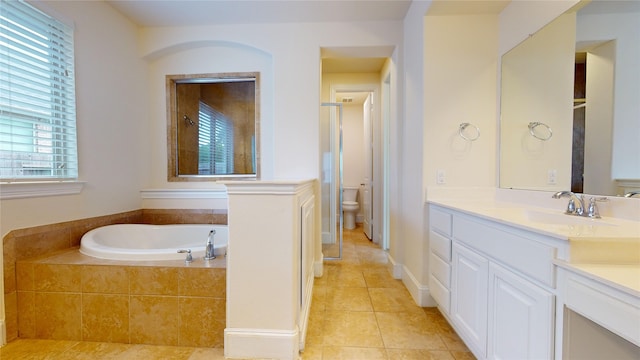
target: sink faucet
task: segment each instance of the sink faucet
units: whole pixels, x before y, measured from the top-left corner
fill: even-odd
[[[559,199],[563,197],[567,197],[570,199],[565,212],[566,214],[589,217],[592,218],[601,218],[596,202],[599,201],[607,201],[606,197],[595,199],[597,198],[591,197],[589,201],[588,207],[585,206],[585,200],[584,195],[580,195],[579,197],[574,193],[570,191],[562,191],[555,193],[552,197],[556,199]]]
[[[565,213],[567,214],[583,216],[584,212],[584,196],[579,197],[574,193],[570,191],[561,191],[556,193],[552,197],[555,199],[559,199],[564,197],[568,197],[569,201]]]
[[[216,234],[216,230],[214,229],[210,231],[208,236],[206,245],[205,252],[204,260],[211,260],[216,258],[216,257],[214,253],[214,235]]]

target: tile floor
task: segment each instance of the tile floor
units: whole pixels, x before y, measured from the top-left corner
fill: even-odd
[[[315,280],[313,299],[305,350],[301,355],[301,360],[378,360],[445,359],[450,360],[475,359],[436,308],[421,308],[416,305],[401,281],[392,278],[387,269],[387,259],[385,253],[365,238],[360,227],[344,233],[343,260],[325,261],[324,276]],[[210,359],[224,359],[222,348],[199,348],[70,341],[19,339],[0,349],[0,359],[124,359],[183,359],[187,360]]]
[[[450,360],[475,359],[472,354],[436,308],[422,308],[416,305],[406,288],[400,280],[393,279],[388,270],[386,253],[366,238],[358,226],[354,231],[344,231],[343,260],[325,260],[324,277],[315,279],[314,292],[305,349],[301,356],[303,360],[325,360],[330,359],[361,360],[412,360],[445,359]]]

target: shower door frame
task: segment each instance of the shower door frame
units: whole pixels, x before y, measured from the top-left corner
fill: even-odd
[[[330,131],[329,129],[331,153],[331,169],[334,170],[335,166],[334,161],[337,155],[338,162],[337,168],[338,174],[337,178],[338,184],[333,181],[336,177],[334,171],[331,172],[330,190],[330,209],[329,213],[331,229],[336,231],[330,231],[332,237],[338,237],[334,240],[338,243],[338,256],[325,256],[323,253],[323,260],[341,260],[343,249],[343,210],[342,206],[343,198],[343,134],[342,130],[343,112],[343,104],[334,102],[323,102],[320,107],[337,107],[338,113],[338,118],[336,122],[336,114],[335,109],[329,110]],[[337,154],[333,153],[337,150],[333,139],[336,139],[336,130],[338,133],[338,143]]]

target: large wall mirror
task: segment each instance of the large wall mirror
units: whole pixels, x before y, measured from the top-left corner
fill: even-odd
[[[260,160],[259,153],[259,73],[220,73],[216,74],[166,75],[168,118],[168,181],[204,181],[238,179],[259,179]]]
[[[539,190],[569,190],[591,194],[619,195],[625,192],[625,184],[635,185],[640,177],[640,163],[637,157],[640,150],[640,73],[638,62],[640,55],[640,36],[636,28],[640,20],[640,1],[592,1],[568,11],[505,54],[502,59],[500,142],[500,188]]]

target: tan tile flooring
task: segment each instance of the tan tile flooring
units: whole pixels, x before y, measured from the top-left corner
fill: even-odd
[[[301,356],[302,360],[371,360],[384,359],[389,360],[436,359],[456,360],[475,359],[436,308],[421,308],[416,305],[401,281],[392,278],[387,269],[387,259],[385,253],[367,239],[359,228],[344,233],[343,260],[326,260],[323,277],[315,279],[314,292],[305,349]],[[222,348],[198,348],[69,341],[18,339],[0,349],[0,359],[144,359],[183,359],[187,360],[210,359],[224,359]]]

